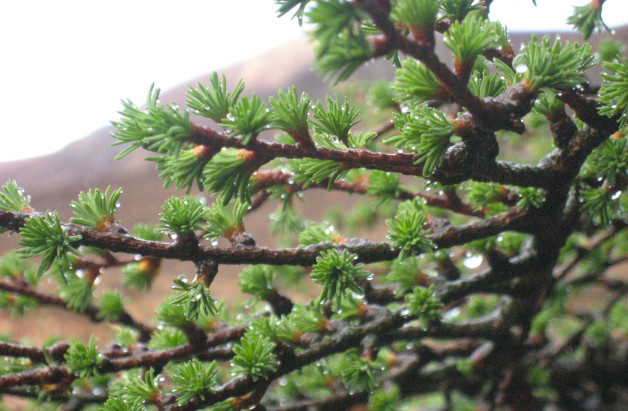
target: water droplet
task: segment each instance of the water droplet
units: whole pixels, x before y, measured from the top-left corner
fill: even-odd
[[[475,255],[467,252],[466,257],[463,261],[463,265],[467,268],[471,269],[475,269],[481,265],[483,260],[483,256],[481,255]]]
[[[521,64],[517,66],[515,70],[516,70],[517,73],[525,73],[528,69],[528,68],[526,64]]]
[[[458,314],[459,316],[461,311],[460,308],[456,307],[454,308],[449,310],[443,314],[443,318],[449,320],[458,316]]]

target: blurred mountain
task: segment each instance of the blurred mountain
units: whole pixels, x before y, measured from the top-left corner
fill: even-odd
[[[121,198],[121,207],[117,215],[125,226],[130,227],[139,222],[155,222],[164,200],[175,193],[174,189],[164,190],[153,163],[144,161],[145,152],[137,151],[119,161],[114,161],[115,155],[120,151],[120,147],[111,147],[110,126],[105,126],[81,140],[73,143],[56,153],[38,158],[0,163],[0,184],[13,177],[31,196],[34,208],[38,210],[57,210],[65,222],[70,216],[69,202],[77,198],[79,192],[90,188],[123,187],[124,193]],[[295,85],[297,90],[307,92],[314,101],[323,98],[329,91],[329,87],[318,74],[310,70],[312,54],[310,45],[303,39],[222,71],[232,87],[241,77],[245,80],[247,93],[256,92],[263,100],[275,94],[278,89]],[[184,272],[189,276],[193,276],[193,266],[175,262],[164,265],[164,274],[153,293],[134,294],[131,311],[152,311],[157,301],[169,293],[169,285],[174,277]],[[245,221],[248,229],[257,239],[259,245],[272,245],[269,235],[266,216],[276,208],[276,204],[269,203]],[[354,77],[365,83],[381,79],[391,79],[395,71],[388,61],[381,60],[368,64],[357,72]],[[221,267],[221,271],[212,289],[218,299],[237,292],[235,281],[239,267]],[[208,81],[205,75],[161,94],[161,102],[175,102],[183,106],[187,84]],[[312,219],[320,218],[323,211],[320,200],[307,202],[300,206],[303,214]],[[346,204],[353,200],[343,193],[325,193],[325,204]],[[17,236],[2,235],[0,239],[0,254],[16,246]],[[511,37],[516,51],[522,41],[529,41],[530,33],[513,33]],[[19,332],[19,323],[6,323],[0,319],[0,332],[12,331],[5,327],[12,327]],[[628,41],[628,26],[616,29],[616,38]],[[581,41],[581,35],[574,33],[560,33],[561,38],[572,41]],[[108,272],[104,281],[109,285],[120,284],[119,276],[110,276]],[[439,44],[438,53],[446,62],[450,52]],[[73,334],[88,335],[91,330],[73,327]],[[599,72],[589,73],[593,83],[599,82]],[[600,36],[592,38],[592,44],[596,46]],[[47,315],[37,317],[39,321],[47,321]],[[321,192],[307,195],[320,198]],[[383,237],[383,231],[375,234]]]

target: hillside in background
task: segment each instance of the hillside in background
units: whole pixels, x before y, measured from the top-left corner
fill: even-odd
[[[153,163],[144,161],[145,152],[135,152],[119,161],[113,161],[121,147],[109,147],[111,127],[105,126],[83,139],[69,145],[57,153],[43,157],[0,164],[0,179],[2,183],[11,177],[32,196],[34,208],[38,210],[57,210],[64,221],[70,217],[69,202],[75,199],[80,191],[92,188],[104,188],[108,185],[125,188],[118,216],[126,227],[130,227],[139,222],[155,222],[164,200],[175,193],[174,189],[164,190]],[[314,102],[329,93],[329,88],[318,75],[310,70],[312,54],[306,41],[298,41],[223,71],[231,85],[241,78],[245,80],[247,93],[256,92],[263,100],[276,93],[278,89],[295,85],[297,90],[309,93]],[[165,265],[153,293],[128,293],[133,300],[128,310],[134,313],[150,313],[158,302],[169,293],[172,279],[181,274],[193,275],[193,266],[189,264],[170,262]],[[269,236],[266,216],[278,206],[271,201],[246,220],[247,230],[253,234],[259,245],[274,245]],[[223,298],[236,292],[237,273],[242,267],[223,266],[212,288],[216,298]],[[365,82],[392,77],[394,70],[388,61],[382,60],[371,64],[357,73],[357,80]],[[76,321],[59,323],[59,334],[87,337],[93,331],[84,320]],[[66,314],[54,308],[31,313],[26,320],[30,327],[48,325],[51,318]],[[207,82],[207,75],[163,93],[160,101],[183,104],[188,83]],[[320,218],[323,212],[319,198],[324,193],[313,191],[307,194],[314,200],[300,205],[303,214],[313,219]],[[342,193],[325,193],[325,204],[348,204],[353,199]],[[11,332],[18,336],[22,322],[0,319],[0,333]],[[16,246],[17,236],[2,235],[0,239],[0,254]],[[511,35],[516,50],[522,41],[528,41],[531,35],[522,33]],[[113,286],[121,284],[120,276],[107,274],[102,281]],[[628,26],[617,29],[616,38],[628,41]],[[580,34],[564,33],[560,37],[573,41],[581,41]],[[441,45],[439,54],[446,60],[449,53]],[[600,73],[590,73],[592,82],[596,83]],[[369,235],[384,235],[381,230]],[[599,39],[592,39],[594,47]]]

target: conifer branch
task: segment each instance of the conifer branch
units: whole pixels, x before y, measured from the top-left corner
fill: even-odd
[[[2,290],[26,296],[35,299],[39,304],[55,306],[69,311],[68,302],[59,297],[41,292],[34,289],[29,285],[25,283],[11,283],[4,280],[0,280],[0,290]],[[137,329],[140,333],[140,341],[147,341],[154,330],[154,327],[143,323],[137,320],[126,311],[122,311],[116,319],[112,322],[131,327]],[[79,312],[70,309],[70,311],[87,316],[93,322],[101,322],[106,321],[99,315],[101,310],[96,305],[89,305],[83,311]]]
[[[68,228],[69,232],[81,235],[80,245],[107,249],[114,252],[123,252],[131,254],[139,254],[145,256],[193,261],[211,260],[219,264],[247,264],[294,265],[310,266],[314,264],[318,255],[323,251],[331,249],[345,249],[357,256],[358,261],[366,263],[396,259],[399,251],[392,249],[388,243],[376,243],[358,239],[337,245],[323,243],[301,248],[272,249],[252,246],[232,249],[207,246],[200,246],[189,249],[182,248],[177,242],[171,243],[144,240],[128,235],[123,236],[70,226]],[[426,237],[440,247],[450,247],[488,236],[495,235],[504,230],[517,230],[528,229],[526,221],[527,211],[514,208],[510,211],[479,222],[455,227],[451,225]],[[0,210],[0,227],[20,227],[24,222],[25,217],[23,214]]]

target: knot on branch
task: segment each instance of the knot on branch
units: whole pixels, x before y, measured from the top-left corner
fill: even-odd
[[[488,138],[485,134],[481,139],[477,136],[469,138],[465,141],[457,143],[449,147],[446,152],[442,162],[430,177],[446,185],[457,184],[467,180],[474,175],[480,175],[493,165],[499,151],[499,147],[495,138],[491,134]]]

